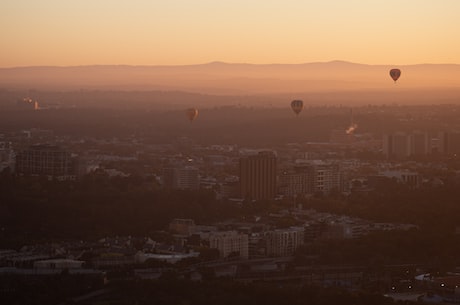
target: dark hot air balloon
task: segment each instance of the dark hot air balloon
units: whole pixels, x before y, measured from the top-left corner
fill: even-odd
[[[291,103],[291,107],[295,114],[297,115],[302,111],[303,107],[303,101],[301,100],[293,100]]]
[[[394,81],[396,84],[396,82],[399,78],[401,74],[401,70],[399,69],[391,69],[389,73],[391,77]]]
[[[186,115],[188,119],[192,122],[198,115],[198,110],[195,108],[190,108],[186,110]]]

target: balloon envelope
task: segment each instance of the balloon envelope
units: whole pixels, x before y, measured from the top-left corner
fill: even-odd
[[[186,110],[186,115],[189,120],[192,121],[198,116],[198,110],[195,108],[190,108]]]
[[[396,82],[399,78],[401,74],[401,73],[400,69],[391,69],[389,73],[390,73],[391,78]]]
[[[291,103],[291,107],[295,114],[296,112],[297,116],[302,110],[303,108],[303,101],[301,100],[293,100]]]

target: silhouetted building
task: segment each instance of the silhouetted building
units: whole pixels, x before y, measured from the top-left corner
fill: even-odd
[[[455,154],[460,153],[460,132],[458,131],[452,131],[448,132],[441,132],[438,137],[439,139],[440,145],[439,143],[440,152],[446,154]]]
[[[404,158],[412,156],[418,156],[430,154],[432,153],[432,143],[428,133],[424,132],[416,132],[410,133],[396,132],[398,133],[384,135],[383,142],[383,151],[386,156],[390,158]]]
[[[276,192],[276,182],[277,160],[274,153],[265,151],[266,152],[260,152],[256,155],[253,155],[240,158],[239,162],[240,176],[240,193],[243,198],[248,198],[256,200],[265,199],[274,199]]]
[[[398,132],[398,133],[387,135],[384,138],[384,148],[385,154],[389,157],[396,157],[401,158],[408,157],[410,153],[410,149],[409,138],[407,134]]]
[[[61,149],[57,146],[39,144],[41,145],[34,145],[27,149],[20,152],[16,155],[16,164],[15,169],[17,174],[24,175],[41,175],[65,180],[74,179],[76,178],[76,160],[72,158],[70,153]]]
[[[415,132],[410,135],[409,141],[410,139],[410,150],[409,154],[412,155],[424,155],[431,154],[431,143],[430,138],[426,132]]]
[[[162,176],[163,187],[167,189],[193,190],[198,190],[200,182],[199,179],[199,172],[197,168],[190,166],[186,166],[184,167],[180,167],[164,168]]]

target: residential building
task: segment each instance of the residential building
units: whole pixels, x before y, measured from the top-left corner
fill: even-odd
[[[304,244],[304,227],[292,227],[285,229],[279,229],[272,231],[266,232],[266,250],[268,256],[289,256],[294,254],[295,250],[299,247]]]
[[[209,247],[214,248],[219,250],[220,257],[223,258],[230,256],[238,256],[241,258],[247,259],[249,254],[248,253],[248,235],[239,233],[235,231],[221,231],[210,233],[209,238]]]

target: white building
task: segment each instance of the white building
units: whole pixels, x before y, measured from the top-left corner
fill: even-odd
[[[237,255],[241,258],[248,259],[248,235],[239,233],[235,231],[222,231],[220,232],[214,232],[210,233],[209,238],[209,244],[210,248],[214,248],[219,250],[220,256],[222,258],[228,257],[230,254]]]

